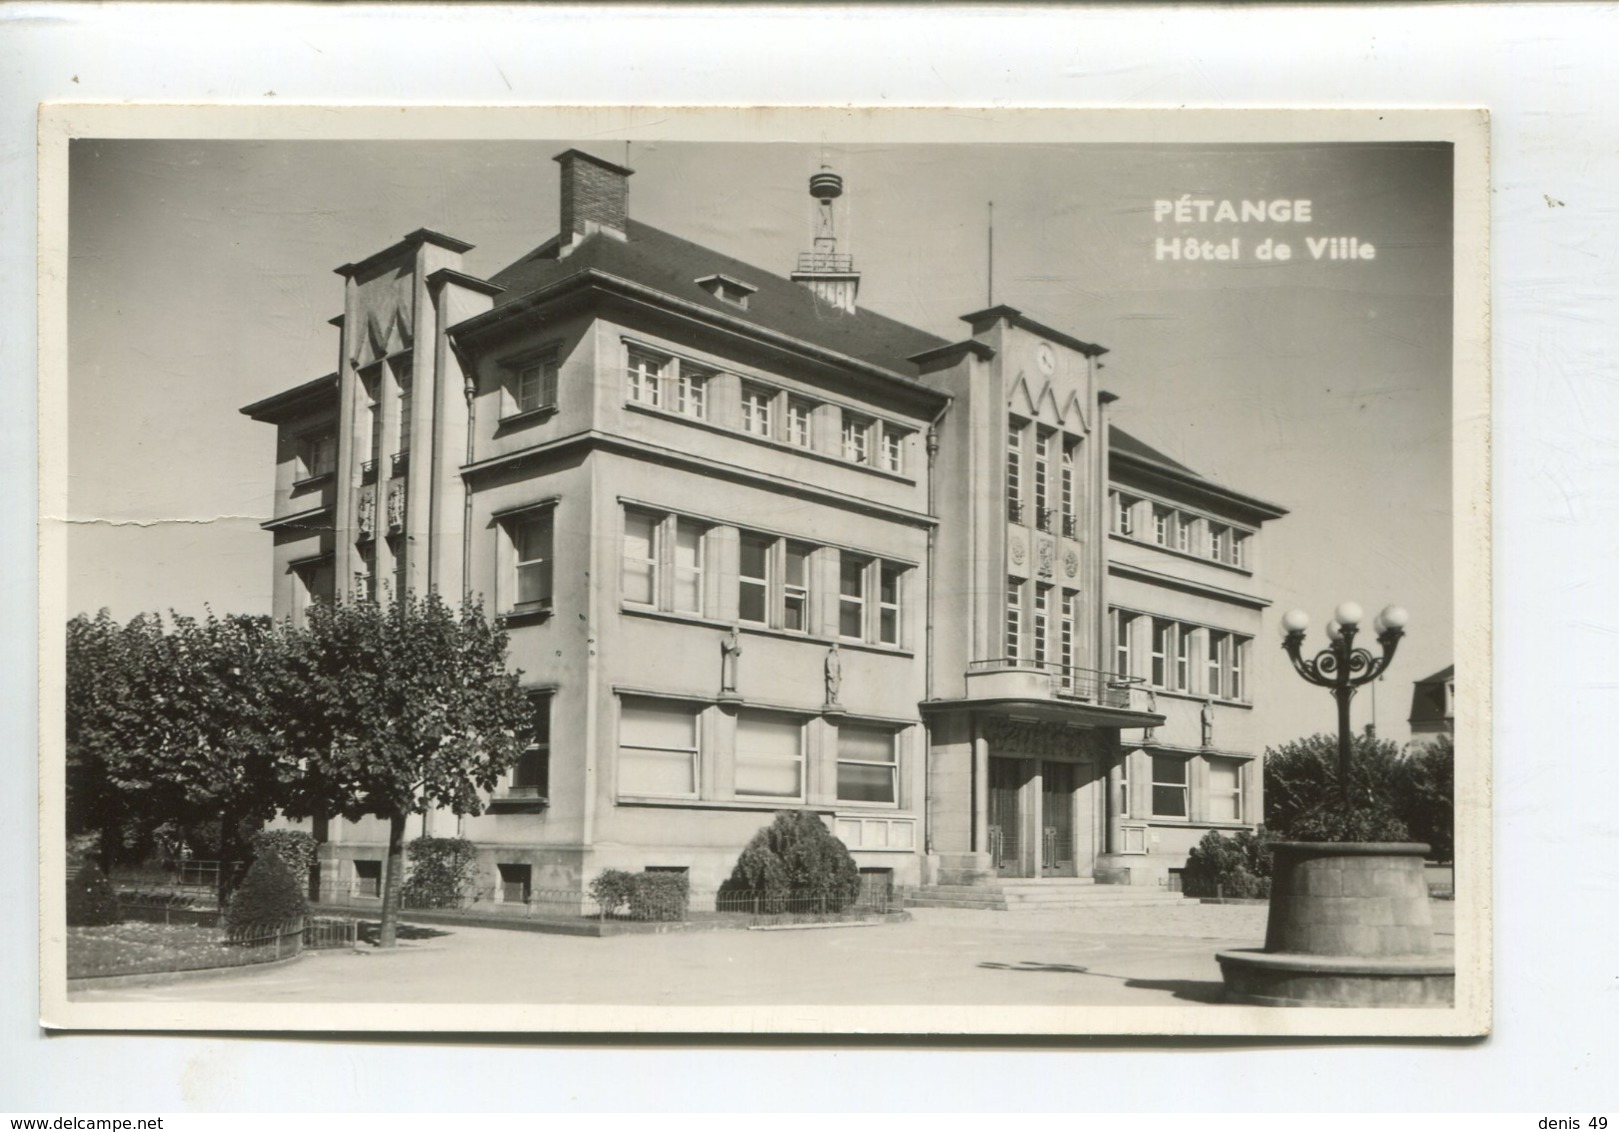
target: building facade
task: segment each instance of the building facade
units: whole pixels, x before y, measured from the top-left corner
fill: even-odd
[[[1282,510],[1216,486],[1109,426],[1094,346],[1002,306],[964,316],[968,332],[951,342],[863,309],[852,258],[838,251],[833,221],[842,181],[824,169],[810,180],[822,223],[813,248],[777,275],[629,219],[627,169],[573,149],[561,154],[560,235],[484,281],[461,270],[466,243],[425,229],[339,272],[345,287],[337,371],[242,410],[278,428],[274,539],[275,615],[299,619],[312,601],[425,592],[477,597],[504,625],[535,707],[535,741],[478,817],[425,814],[421,832],[462,834],[478,845],[484,886],[497,900],[579,889],[604,868],[684,870],[697,892],[718,888],[749,838],[780,809],[808,809],[827,821],[874,885],[996,884],[1000,878],[1062,877],[1163,884],[1204,829],[1252,826],[1259,815],[1245,655],[1265,602],[1250,587],[1258,527]],[[387,829],[370,820],[317,827],[328,881],[366,890],[379,878]],[[1154,542],[1155,507],[1186,517],[1186,543]],[[1175,626],[1173,660],[1158,663],[1159,622]],[[1178,812],[1168,779],[1182,766]]]

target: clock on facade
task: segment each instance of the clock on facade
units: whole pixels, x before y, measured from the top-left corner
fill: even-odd
[[[1048,375],[1054,372],[1056,361],[1054,351],[1049,344],[1042,342],[1036,348],[1036,359],[1040,371]]]

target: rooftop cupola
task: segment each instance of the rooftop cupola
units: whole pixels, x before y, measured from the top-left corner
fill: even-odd
[[[824,166],[809,178],[810,196],[817,201],[816,225],[812,251],[799,253],[797,267],[789,278],[806,286],[825,302],[851,313],[855,310],[860,276],[853,268],[852,256],[838,253],[835,229],[835,201],[843,195],[842,177]]]
[[[628,180],[634,170],[601,159],[577,149],[569,149],[554,157],[561,167],[559,236],[563,255],[584,238],[599,232],[621,240],[627,238],[627,216]]]

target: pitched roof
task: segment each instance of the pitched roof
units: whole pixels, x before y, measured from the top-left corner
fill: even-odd
[[[584,238],[567,257],[558,257],[558,240],[549,241],[489,278],[506,291],[495,298],[496,309],[575,275],[591,270],[626,279],[736,319],[797,338],[914,379],[918,369],[909,357],[947,344],[947,340],[866,309],[847,312],[823,301],[800,283],[630,219],[625,241],[600,233]],[[745,308],[719,298],[697,281],[720,274],[755,288]]]
[[[1109,432],[1109,443],[1111,451],[1157,464],[1186,475],[1200,475],[1192,469],[1176,461],[1115,426],[1111,426]]]

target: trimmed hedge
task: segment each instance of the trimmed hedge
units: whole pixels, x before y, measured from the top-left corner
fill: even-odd
[[[631,873],[624,870],[609,869],[602,872],[588,886],[588,894],[600,907],[603,914],[610,917],[627,906],[629,918],[639,921],[681,921],[685,919],[689,898],[689,879],[682,873],[654,872]]]
[[[254,931],[289,924],[303,919],[307,913],[307,901],[302,887],[278,855],[271,851],[257,858],[227,906],[225,917],[229,937],[234,940]]]
[[[1262,825],[1257,834],[1242,830],[1229,838],[1211,829],[1190,852],[1182,876],[1183,890],[1187,895],[1210,897],[1221,895],[1237,897],[1266,897],[1270,895],[1272,864],[1271,836]]]
[[[464,904],[476,881],[477,851],[472,842],[466,839],[424,836],[414,840],[406,847],[411,867],[402,887],[402,899],[405,906],[415,908],[454,908]]]
[[[105,926],[122,922],[117,893],[94,860],[89,858],[67,882],[66,921],[69,926]]]
[[[860,891],[859,870],[845,845],[829,830],[817,815],[804,811],[778,811],[772,824],[757,832],[743,850],[732,873],[719,892],[722,898],[748,893],[762,898],[762,910],[771,913],[786,912],[789,903],[809,899],[820,902],[828,912],[839,912],[857,901]]]

